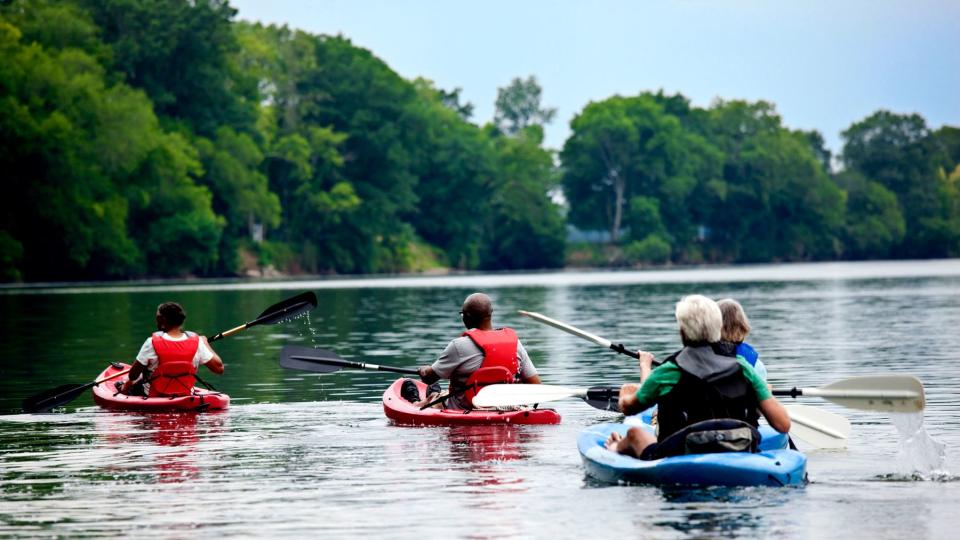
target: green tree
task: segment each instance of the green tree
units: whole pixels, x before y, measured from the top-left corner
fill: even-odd
[[[884,258],[890,256],[903,239],[905,232],[905,221],[895,194],[878,183],[867,180],[857,172],[846,171],[838,175],[838,182],[846,191],[846,221],[844,233],[844,255],[853,258]]]
[[[416,192],[418,203],[415,209],[404,216],[421,238],[443,250],[450,266],[465,269],[475,269],[480,263],[480,252],[486,238],[484,234],[485,218],[491,211],[491,191],[497,171],[497,158],[494,145],[489,136],[476,126],[463,121],[463,114],[447,102],[448,93],[434,88],[431,82],[422,79],[415,82],[421,97],[418,114],[424,119],[425,127],[420,142],[421,148],[417,162],[416,173],[418,177]]]
[[[158,115],[183,122],[200,135],[212,137],[220,126],[226,126],[238,130],[248,130],[255,119],[257,93],[256,80],[241,71],[236,63],[239,45],[230,22],[237,12],[224,0],[207,0],[192,2],[180,0],[80,0],[81,5],[90,13],[100,30],[101,37],[112,49],[113,69],[123,74],[125,83],[144,90],[151,100]]]
[[[640,240],[652,235],[658,235],[662,238],[666,237],[666,229],[661,216],[659,199],[651,197],[638,196],[631,198],[629,208],[627,225],[630,232],[630,238],[634,240]]]
[[[558,186],[552,155],[542,148],[542,132],[538,126],[529,126],[515,137],[507,137],[491,131],[498,161],[496,176],[490,188],[491,211],[486,217],[483,251],[481,255],[481,269],[523,269],[552,268],[562,266],[565,256],[565,227],[560,209],[547,194]]]
[[[588,105],[571,123],[573,133],[567,141],[561,154],[564,173],[563,183],[566,196],[571,205],[569,219],[574,225],[584,228],[606,227],[610,232],[613,242],[618,242],[623,224],[644,219],[645,207],[637,206],[638,216],[623,215],[634,211],[625,204],[636,196],[658,200],[658,209],[669,236],[673,238],[682,257],[694,256],[697,229],[706,219],[705,210],[697,201],[706,184],[719,175],[720,154],[706,139],[684,127],[680,118],[667,113],[664,107],[682,108],[683,101],[665,100],[663,94],[645,94],[633,97],[615,97]]]
[[[526,79],[514,78],[507,87],[499,88],[495,105],[494,123],[500,131],[512,136],[522,132],[529,126],[537,125],[542,126],[550,123],[556,115],[556,108],[544,108],[541,103],[542,97],[542,89],[535,77],[531,75]]]
[[[219,215],[224,217],[226,224],[218,258],[224,273],[237,273],[239,264],[236,260],[238,240],[253,233],[255,225],[273,229],[280,224],[281,209],[278,196],[269,190],[268,178],[260,169],[264,156],[252,137],[224,126],[217,129],[214,139],[198,138],[195,142],[204,172],[202,183],[208,187],[213,195],[213,209]]]
[[[859,172],[866,179],[879,183],[896,195],[906,223],[906,231],[901,244],[893,253],[898,256],[917,257],[945,256],[957,250],[960,233],[952,228],[952,201],[941,171],[947,159],[942,147],[927,127],[923,118],[916,114],[900,115],[885,111],[878,111],[864,120],[855,123],[841,134],[844,140],[843,161],[848,170]]]
[[[709,183],[707,203],[712,209],[709,225],[710,231],[707,244],[711,259],[751,262],[778,260],[830,259],[838,256],[840,249],[839,235],[843,222],[843,193],[827,174],[820,159],[813,151],[808,134],[791,131],[783,127],[774,107],[766,102],[718,101],[710,109],[704,133],[724,152],[723,178]]]

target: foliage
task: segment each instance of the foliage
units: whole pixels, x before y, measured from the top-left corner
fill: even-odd
[[[923,118],[916,114],[900,115],[885,111],[878,111],[862,121],[855,123],[842,133],[845,142],[842,157],[847,168],[884,187],[895,195],[902,210],[906,226],[905,233],[893,252],[896,256],[911,257],[942,257],[960,253],[960,230],[955,226],[960,218],[957,213],[957,195],[945,180],[946,176],[944,168],[957,161],[956,133],[948,128],[935,133],[929,131]]]
[[[0,178],[6,195],[0,203],[0,281],[230,275],[269,265],[294,273],[408,272],[446,267],[493,270],[559,267],[566,263],[566,223],[587,231],[608,230],[612,244],[573,246],[570,261],[577,264],[740,262],[960,255],[960,129],[948,125],[932,131],[921,116],[879,111],[843,131],[844,150],[834,159],[819,132],[788,130],[770,102],[721,101],[699,108],[682,95],[648,92],[589,103],[571,122],[571,134],[559,155],[543,147],[543,128],[556,117],[535,77],[516,78],[498,92],[493,123],[472,124],[473,105],[462,101],[461,89],[441,89],[426,79],[405,80],[375,55],[344,38],[234,21],[236,11],[224,0],[8,0],[0,3]]]
[[[654,233],[648,235],[641,240],[632,242],[627,245],[624,250],[624,254],[627,260],[632,263],[644,262],[649,263],[662,263],[668,261],[670,256],[670,243],[662,235]]]
[[[620,241],[621,228],[625,225],[633,242],[642,242],[662,257],[665,251],[679,262],[699,262],[704,255],[715,261],[761,261],[836,257],[839,243],[837,235],[843,220],[843,193],[829,177],[822,163],[830,157],[813,151],[823,141],[808,133],[793,132],[783,127],[771,104],[717,101],[708,109],[691,108],[687,99],[658,92],[629,97],[616,96],[587,106],[572,122],[573,133],[563,149],[564,190],[571,204],[570,221],[581,228],[607,227],[615,243]],[[627,256],[636,260],[639,247],[632,246]]]
[[[847,192],[846,209],[846,222],[844,243],[847,256],[855,258],[864,258],[872,256],[886,257],[891,255],[894,248],[898,246],[903,239],[905,232],[905,222],[896,195],[878,183],[867,180],[855,172],[847,171],[838,176],[838,180]]]
[[[551,154],[541,147],[542,133],[537,126],[530,126],[513,138],[493,134],[497,155],[499,173],[491,186],[491,210],[485,224],[485,237],[487,241],[481,256],[481,267],[488,269],[552,268],[563,265],[565,253],[564,239],[565,229],[560,209],[547,195],[556,184]]]
[[[494,123],[501,132],[512,136],[522,132],[530,126],[542,126],[551,122],[556,114],[556,108],[543,108],[541,104],[542,94],[542,89],[534,76],[530,76],[526,79],[514,78],[508,86],[498,90]]]

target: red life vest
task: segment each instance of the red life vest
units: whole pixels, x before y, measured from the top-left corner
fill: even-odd
[[[187,333],[187,339],[179,341],[168,340],[161,337],[161,332],[152,335],[151,341],[158,358],[158,367],[151,373],[149,397],[166,397],[190,395],[193,389],[197,369],[193,362],[199,346],[199,335]]]
[[[492,384],[515,383],[519,374],[519,363],[517,359],[518,338],[515,332],[508,327],[495,330],[488,330],[472,329],[461,334],[470,338],[485,353],[482,365],[468,378],[462,402],[472,408],[472,400],[479,390],[485,386]]]

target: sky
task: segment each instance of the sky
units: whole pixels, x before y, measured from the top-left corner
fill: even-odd
[[[794,1],[730,0],[592,0],[480,0],[231,0],[241,19],[289,26],[317,34],[341,34],[374,53],[404,78],[426,77],[443,89],[462,88],[462,98],[475,106],[472,122],[483,123],[492,120],[497,89],[508,85],[513,78],[535,75],[543,88],[543,104],[558,109],[557,117],[546,129],[546,146],[559,149],[568,136],[570,120],[591,101],[661,89],[684,94],[697,106],[708,106],[716,98],[773,101],[788,128],[820,130],[834,153],[842,148],[840,132],[879,109],[922,114],[933,129],[945,124],[960,126],[960,0],[816,0]]]

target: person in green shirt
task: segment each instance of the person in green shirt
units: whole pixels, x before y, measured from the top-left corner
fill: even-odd
[[[686,434],[695,431],[735,429],[744,426],[752,427],[755,440],[760,440],[755,430],[761,413],[773,428],[782,433],[789,432],[790,420],[785,409],[772,395],[766,383],[744,359],[718,355],[713,348],[720,340],[722,321],[720,309],[714,301],[701,295],[693,295],[682,298],[675,308],[683,349],[669,356],[656,370],[652,366],[655,357],[650,352],[640,351],[641,384],[626,384],[620,389],[619,408],[625,414],[635,414],[658,404],[658,433],[656,437],[641,428],[631,428],[625,437],[613,432],[606,444],[609,450],[643,459],[655,459],[684,453]]]

